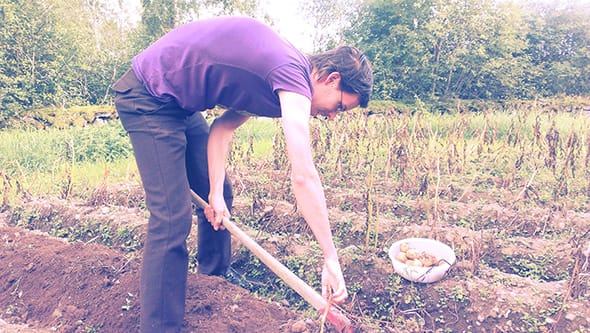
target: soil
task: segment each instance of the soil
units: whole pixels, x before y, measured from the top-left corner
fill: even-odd
[[[354,191],[333,193],[328,188],[330,215],[337,238],[345,241],[339,245],[342,264],[350,292],[349,300],[340,308],[353,322],[359,332],[582,332],[590,330],[588,250],[587,213],[567,210],[558,213],[540,207],[520,212],[505,205],[487,203],[481,196],[475,200],[441,200],[437,209],[438,220],[412,224],[383,213],[379,217],[379,243],[367,250],[365,234],[367,224],[362,205],[363,200]],[[131,236],[118,238],[91,231],[104,226],[124,229],[141,239],[145,229],[145,213],[141,207],[141,191],[136,188],[119,185],[94,194],[88,202],[50,198],[27,198],[17,206],[7,208],[0,216],[0,332],[116,332],[136,332],[138,327],[138,288],[141,248],[129,241]],[[184,332],[335,332],[334,328],[323,322],[316,312],[278,298],[264,297],[219,278],[189,273]],[[281,260],[290,256],[317,258],[317,249],[309,245],[309,232],[287,199],[251,201],[239,197],[235,202],[234,217],[257,215],[258,230],[242,227],[271,253]],[[400,278],[393,270],[384,246],[404,237],[428,237],[440,240],[452,246],[458,255],[458,261],[443,280],[432,284],[413,283]],[[379,210],[415,221],[428,220],[428,203],[415,200],[402,205],[392,197],[381,195]],[[542,228],[553,228],[556,233],[577,230],[582,237],[574,239],[547,239],[527,236]],[[458,221],[474,214],[493,224],[462,228]],[[239,244],[234,243],[235,265],[245,260]],[[535,280],[523,274],[524,268],[541,270]],[[297,274],[317,268],[317,261],[303,268]],[[75,234],[77,241],[69,242],[63,239]],[[528,257],[527,264],[514,264]],[[537,266],[531,264],[531,258],[537,258]],[[498,237],[503,232],[511,236]],[[570,272],[566,279],[562,272]]]
[[[0,228],[1,241],[0,258],[2,265],[0,269],[0,303],[3,310],[4,323],[0,323],[0,332],[27,332],[26,327],[10,328],[6,322],[19,322],[35,328],[35,332],[101,332],[134,332],[138,330],[138,290],[139,260],[130,259],[120,252],[98,244],[68,243],[42,233],[4,226]],[[289,332],[292,326],[307,326],[301,316],[283,306],[258,299],[246,290],[227,282],[221,278],[195,274],[189,274],[187,306],[184,328],[185,332]]]

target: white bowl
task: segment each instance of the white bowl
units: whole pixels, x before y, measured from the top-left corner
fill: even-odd
[[[432,239],[424,238],[408,238],[395,242],[389,249],[388,253],[393,265],[395,272],[408,280],[415,282],[428,283],[436,282],[443,278],[450,267],[455,263],[456,259],[455,253],[450,247],[443,243]],[[438,259],[444,261],[437,266],[425,267],[410,266],[396,259],[397,254],[400,252],[400,245],[406,242],[409,246],[419,252],[425,252],[433,255]]]

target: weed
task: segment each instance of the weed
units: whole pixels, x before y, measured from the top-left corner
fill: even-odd
[[[133,305],[133,299],[136,298],[134,294],[129,292],[128,292],[126,297],[125,300],[125,304],[120,308],[124,311],[129,311],[132,309]]]
[[[463,289],[464,288],[460,285],[456,285],[458,286],[453,287],[451,296],[453,301],[457,303],[463,303],[469,301],[469,296],[467,291]]]
[[[85,326],[84,331],[86,333],[100,333],[101,331],[104,326],[104,324],[98,324],[100,325],[90,326]],[[83,324],[83,322],[79,322],[79,324]]]
[[[349,294],[355,294],[361,291],[362,290],[362,286],[358,281],[354,281],[352,285],[348,285],[348,290]]]
[[[505,256],[505,260],[508,264],[510,269],[513,273],[523,277],[526,277],[538,280],[549,281],[561,280],[562,279],[567,278],[568,272],[551,272],[552,263],[554,260],[553,255],[546,253],[541,255],[536,255],[532,254],[524,256]]]

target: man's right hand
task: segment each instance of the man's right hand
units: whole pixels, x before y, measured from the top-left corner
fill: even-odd
[[[222,195],[218,198],[211,196],[209,198],[209,204],[204,210],[205,215],[208,220],[216,231],[222,229],[220,230],[225,230],[225,227],[223,225],[223,219],[225,218],[229,219],[231,216]]]

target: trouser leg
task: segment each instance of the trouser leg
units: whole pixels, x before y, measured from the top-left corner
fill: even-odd
[[[116,104],[122,123],[129,134],[146,195],[147,206],[150,213],[147,233],[143,249],[143,258],[140,283],[140,333],[151,333],[180,332],[182,325],[184,314],[188,260],[186,241],[192,222],[192,209],[186,170],[186,111],[174,106],[159,105],[149,98],[137,88],[120,94],[115,97]]]
[[[223,275],[227,270],[230,264],[231,256],[231,236],[227,230],[223,230],[215,231],[205,217],[202,209],[197,207],[196,214],[198,218],[198,246],[197,253],[198,269],[199,273],[210,275]],[[198,113],[191,116],[188,121],[187,139],[188,143],[187,148],[187,170],[189,182],[191,187],[198,195],[207,200],[209,192],[209,185],[207,163],[207,150],[208,126],[201,114]],[[226,177],[224,184],[224,197],[227,207],[231,212],[233,197],[230,183]]]
[[[186,239],[190,231],[192,215],[187,179],[184,167],[186,140],[183,132],[174,132],[155,134],[143,132],[129,132],[146,194],[147,205],[150,212],[147,235],[145,240],[140,284],[141,302],[141,319],[140,326],[142,332],[179,332],[183,320],[188,262]]]

